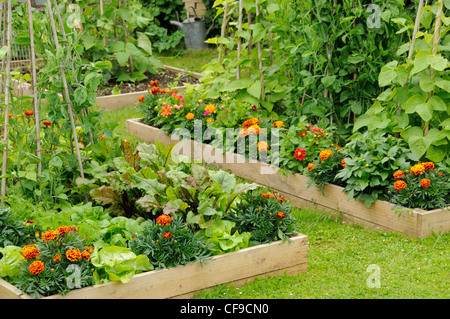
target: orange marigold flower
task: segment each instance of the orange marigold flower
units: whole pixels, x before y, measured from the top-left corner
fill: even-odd
[[[81,258],[85,260],[89,260],[90,258],[90,254],[87,250],[83,250],[85,251],[81,252]]]
[[[66,251],[66,255],[67,259],[73,262],[78,260],[82,257],[79,249],[70,249]]]
[[[410,168],[410,172],[415,175],[420,175],[424,173],[425,171],[425,166],[423,164],[419,163],[420,164],[415,165]]]
[[[53,256],[53,260],[54,262],[58,262],[61,258],[61,254],[57,254]]]
[[[285,198],[283,195],[276,193],[263,193],[260,195],[264,198],[269,198],[278,199],[281,205],[282,204],[283,204],[286,199]]]
[[[52,122],[48,121],[49,120],[44,120],[43,123],[44,126],[48,127],[52,125]]]
[[[308,171],[312,171],[312,170],[316,164],[314,161],[313,163],[309,163],[307,166]]]
[[[253,125],[247,128],[247,135],[256,134],[256,135],[260,133],[260,129],[259,125],[255,124],[256,125]]]
[[[172,220],[170,216],[165,214],[160,215],[156,220],[156,223],[162,225],[162,226],[169,225]]]
[[[158,87],[160,83],[158,80],[154,80],[150,82],[150,85],[153,87]]]
[[[275,121],[272,126],[273,127],[279,128],[284,127],[286,126],[284,125],[283,121]]]
[[[41,261],[34,261],[29,267],[29,272],[34,275],[36,275],[42,273],[45,267],[43,262]]]
[[[344,169],[346,166],[346,164],[345,159],[342,159],[341,161],[341,165]]]
[[[276,214],[276,218],[280,219],[284,219],[286,216],[286,214],[282,212],[277,212]]]
[[[27,259],[31,259],[39,257],[40,253],[38,249],[32,244],[31,244],[24,246],[21,253],[23,257]]]
[[[211,114],[216,111],[216,109],[215,105],[211,104],[209,104],[205,106],[204,111],[209,113],[206,114]]]
[[[138,96],[138,102],[143,102],[145,98],[144,96],[140,96],[139,98]]]
[[[239,137],[244,137],[248,135],[247,130],[245,129],[241,129],[239,132]]]
[[[161,107],[161,110],[160,115],[164,117],[166,117],[170,115],[172,115],[172,111],[170,105],[165,105]]]
[[[214,122],[214,119],[212,118],[208,118],[207,120],[207,124],[208,123]]]
[[[435,166],[433,162],[425,162],[421,164],[425,167],[426,170],[433,170]]]
[[[11,113],[9,113],[9,117],[12,118],[13,118],[14,115]]]
[[[170,91],[166,88],[162,88],[164,89],[160,89],[160,93],[163,94],[165,94],[169,92]]]
[[[430,186],[431,182],[429,179],[421,179],[420,183],[423,188],[426,188]]]
[[[32,116],[33,115],[33,111],[31,110],[26,110],[24,113],[25,116]]]
[[[407,183],[402,180],[398,180],[396,182],[395,180],[394,186],[394,190],[395,188],[398,192],[399,191],[405,188]]]
[[[187,114],[186,115],[186,119],[190,120],[194,118],[194,114],[193,113],[189,113]]]
[[[60,236],[63,236],[72,231],[73,231],[73,226],[68,226],[64,225],[59,227],[55,230],[60,234],[62,235]]]
[[[443,173],[439,171],[438,174],[440,176],[444,176],[444,173]]]
[[[41,239],[46,242],[51,241],[57,238],[58,232],[59,231],[49,230],[41,234]]]
[[[305,129],[304,131],[299,133],[299,135],[298,133],[299,137],[303,137],[307,135],[307,130]]]
[[[164,232],[166,233],[162,233],[164,234],[162,235],[164,239],[168,239],[172,237],[172,233],[170,232]]]
[[[324,150],[319,153],[319,157],[323,160],[325,160],[331,156],[333,155],[332,151],[327,149],[328,150]]]
[[[98,138],[101,140],[105,139],[105,136],[104,135],[100,135]]]
[[[257,147],[259,152],[267,152],[269,148],[269,144],[268,143],[264,141],[260,141],[259,143],[258,141]]]
[[[394,178],[397,179],[402,179],[404,176],[404,172],[399,170],[400,171],[396,171],[393,175]]]
[[[151,90],[151,94],[154,95],[158,94],[158,93],[160,90],[160,88],[158,87],[152,87]]]
[[[251,119],[250,119],[244,122],[243,125],[246,128],[248,128],[254,125],[260,124],[259,123],[259,119],[257,118],[253,118]]]

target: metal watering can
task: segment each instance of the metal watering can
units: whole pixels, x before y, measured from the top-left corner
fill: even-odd
[[[202,49],[207,47],[207,44],[205,43],[207,31],[206,32],[205,21],[197,17],[195,9],[191,6],[187,8],[187,19],[181,23],[177,21],[170,21],[170,24],[176,25],[180,29],[184,32],[185,38],[185,43],[186,49]],[[191,7],[194,12],[195,18],[189,18],[189,10]]]

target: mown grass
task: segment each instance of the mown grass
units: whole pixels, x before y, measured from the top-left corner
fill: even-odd
[[[217,57],[217,49],[208,48],[207,49],[191,50],[181,50],[169,52],[165,52],[162,54],[155,53],[155,57],[163,63],[163,64],[187,70],[194,72],[202,72],[202,67],[213,59]]]
[[[201,292],[194,297],[200,299],[235,299],[239,298],[252,299],[264,298],[275,299],[425,299],[450,299],[450,233],[434,235],[424,239],[412,238],[398,233],[379,230],[369,230],[362,227],[342,223],[317,210],[306,208],[295,208],[294,212],[300,232],[308,236],[308,272],[295,275],[284,275],[261,278],[237,288],[230,285],[222,285]],[[138,143],[138,139],[126,133],[125,120],[142,116],[134,107],[105,113],[105,120],[119,122],[115,132],[131,142]],[[376,265],[379,270],[380,288],[371,288],[368,282],[373,283],[370,276],[375,273],[366,271],[370,265]]]

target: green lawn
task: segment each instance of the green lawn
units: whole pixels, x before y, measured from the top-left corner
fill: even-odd
[[[393,232],[370,230],[357,226],[345,224],[330,218],[322,212],[309,209],[295,209],[295,213],[301,233],[307,235],[309,240],[308,255],[308,272],[290,276],[286,275],[260,278],[239,288],[228,285],[222,285],[200,293],[194,298],[209,298],[213,299],[226,298],[268,298],[351,299],[398,299],[409,298],[432,299],[450,299],[450,233],[431,236],[425,239],[412,238]],[[125,119],[140,117],[139,112],[133,108],[128,108],[117,111],[106,112],[104,120],[119,122],[116,132],[131,142],[139,142],[136,138],[126,133]],[[368,284],[377,282],[370,280],[374,273],[366,271],[371,264],[379,269],[379,288],[371,288]]]
[[[202,72],[202,67],[213,59],[217,57],[217,49],[201,49],[199,50],[183,50],[171,52],[166,52],[163,54],[159,54],[155,53],[155,57],[163,63],[163,64],[195,72]]]

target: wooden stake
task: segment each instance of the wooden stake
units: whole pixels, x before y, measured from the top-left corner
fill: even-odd
[[[72,105],[66,79],[64,67],[63,63],[61,61],[60,70],[61,76],[64,88],[64,94],[66,102],[68,105],[68,111],[71,123],[72,131],[78,163],[81,177],[84,178],[84,173],[83,168],[82,161],[79,148],[77,135],[74,118]],[[52,8],[51,1],[47,0],[47,7],[49,15],[51,26],[56,48],[57,51],[59,47],[59,43],[56,31],[55,21],[54,21]]]
[[[260,73],[261,93],[261,99],[264,100],[265,100],[264,80],[263,68],[262,63],[262,54],[261,41],[258,41],[257,45],[258,51],[259,69]],[[258,18],[259,14],[258,0],[256,0],[255,7],[256,5],[256,15]]]
[[[13,0],[8,0],[7,5],[7,45],[6,64],[5,99],[5,109],[4,132],[4,141],[5,145],[3,149],[2,177],[1,188],[1,203],[4,204],[4,198],[6,195],[6,178],[5,176],[7,172],[8,142],[9,138],[9,130],[8,132],[9,124],[10,88],[10,82],[11,72],[10,68],[11,54],[12,32],[12,14],[11,1]]]
[[[58,21],[60,25],[61,31],[63,38],[65,41],[67,40],[63,22],[61,16],[59,8],[57,2],[57,0],[53,0],[54,2],[55,8],[56,14],[57,12]],[[88,133],[89,133],[90,140],[92,145],[94,144],[93,136],[92,134],[92,130],[90,129]],[[86,109],[83,108],[82,111],[83,116],[86,117],[87,115]],[[69,55],[69,47],[67,41],[66,43],[66,48],[68,57]],[[76,75],[75,78],[76,83],[78,83],[78,79]],[[75,71],[72,64],[72,69],[75,75]]]
[[[27,0],[27,4],[29,24],[30,48],[30,53],[31,71],[32,79],[33,101],[33,105],[34,107],[33,112],[35,121],[36,139],[36,154],[39,159],[38,166],[37,165],[38,172],[38,176],[40,176],[42,171],[42,158],[41,154],[40,131],[40,125],[39,108],[38,104],[39,102],[37,94],[37,85],[36,62],[35,50],[34,37],[34,29],[33,24],[32,11],[31,0]]]
[[[229,2],[225,1],[224,6],[224,12],[222,24],[221,29],[221,37],[224,38],[225,36],[227,20],[228,10],[228,3]],[[220,43],[219,46],[219,52],[218,61],[221,66],[223,65],[224,49],[223,50],[224,46],[223,43]]]
[[[240,66],[239,64],[241,56],[241,47],[242,37],[240,36],[238,37],[237,50],[237,57],[238,61],[237,70],[237,75],[236,77],[239,81],[240,77]],[[239,0],[238,22],[238,31],[242,31],[242,27],[243,9],[243,0]]]
[[[408,60],[412,58],[413,50],[414,50],[415,42],[418,31],[420,24],[421,17],[422,11],[423,6],[424,2],[423,0],[420,0],[416,16],[415,24],[412,38],[408,56]]]
[[[100,10],[100,15],[103,16],[104,12],[103,4],[103,0],[100,0],[99,4]],[[106,39],[104,35],[103,36],[103,45],[106,46]]]
[[[443,7],[443,0],[439,0],[438,2],[438,6],[436,14],[436,19],[434,31],[434,37],[433,41],[432,54],[436,56],[437,50],[437,46],[439,41],[440,35],[441,22],[441,18]],[[429,130],[429,122],[428,120],[425,124],[424,132],[424,136],[426,136]],[[433,67],[430,66],[430,77],[433,79],[435,75],[435,71]],[[429,100],[432,96],[434,91],[430,91],[428,97]]]

